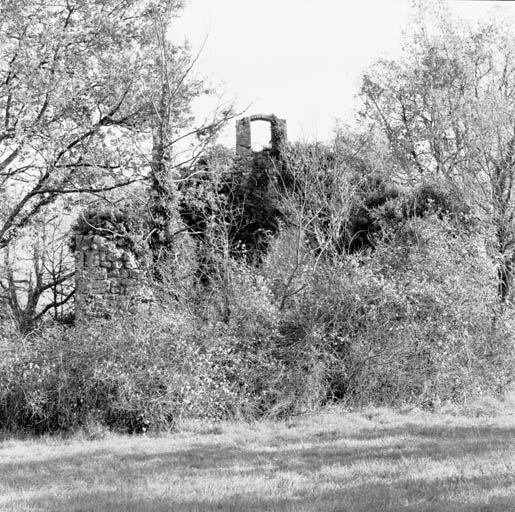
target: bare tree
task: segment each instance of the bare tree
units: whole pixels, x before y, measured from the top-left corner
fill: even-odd
[[[8,306],[11,317],[20,332],[25,333],[32,331],[47,314],[51,314],[55,320],[63,320],[69,310],[69,305],[74,293],[73,279],[74,273],[72,256],[69,250],[67,232],[61,225],[58,218],[54,218],[38,223],[38,229],[33,231],[32,236],[17,242],[25,247],[18,247],[14,243],[4,251],[4,259],[0,274],[0,294]]]

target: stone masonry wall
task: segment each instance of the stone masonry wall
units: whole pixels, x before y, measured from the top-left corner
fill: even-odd
[[[236,154],[240,157],[248,157],[252,155],[251,134],[251,121],[249,117],[247,117],[238,120],[236,124]]]
[[[91,234],[87,235],[76,235],[75,241],[76,287],[75,295],[76,307],[76,320],[80,322],[88,318],[109,318],[133,311],[142,300],[145,294],[145,284],[144,273],[133,253],[127,248],[121,239],[118,243],[98,235]]]
[[[252,142],[251,123],[254,121],[265,121],[271,124],[271,135],[272,143],[271,148],[274,157],[280,156],[284,145],[287,141],[287,124],[285,119],[280,119],[273,115],[267,115],[259,114],[239,119],[236,124],[236,152],[237,156],[245,158],[253,157]]]

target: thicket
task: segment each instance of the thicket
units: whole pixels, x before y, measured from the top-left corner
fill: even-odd
[[[170,428],[182,417],[249,418],[289,416],[334,401],[362,404],[411,404],[434,409],[444,402],[472,400],[481,394],[500,393],[513,384],[515,365],[515,312],[514,303],[515,236],[513,186],[515,165],[513,36],[505,25],[485,25],[472,33],[452,24],[447,15],[430,16],[433,30],[426,30],[423,18],[427,13],[422,5],[412,39],[399,62],[380,61],[362,79],[363,119],[370,121],[365,134],[339,129],[332,144],[291,144],[276,159],[267,150],[255,156],[250,166],[216,146],[204,154],[196,168],[180,173],[170,170],[171,146],[163,122],[176,116],[164,94],[156,122],[148,190],[136,195],[148,202],[126,201],[122,208],[85,211],[74,227],[79,234],[92,232],[116,237],[143,258],[157,302],[147,311],[107,321],[69,327],[49,322],[30,333],[20,334],[0,310],[0,427],[39,432],[101,427],[131,432]]]
[[[487,244],[488,227],[473,215],[461,199],[434,183],[424,183],[412,189],[401,188],[386,176],[335,154],[330,166],[319,165],[319,157],[326,163],[328,147],[295,148],[289,163],[295,186],[287,190],[279,174],[266,185],[271,212],[281,211],[277,232],[270,232],[260,259],[244,258],[235,248],[228,219],[238,219],[240,195],[226,193],[220,184],[217,160],[213,159],[213,173],[179,193],[210,198],[204,211],[199,198],[196,211],[207,212],[202,225],[180,230],[174,239],[172,257],[158,261],[160,279],[153,283],[160,303],[138,315],[72,327],[50,324],[25,337],[4,330],[0,338],[0,424],[6,429],[42,432],[82,428],[93,432],[98,426],[128,432],[172,428],[181,417],[199,417],[208,419],[278,417],[294,414],[337,400],[351,403],[414,404],[433,409],[443,402],[469,400],[481,394],[502,392],[512,381],[515,360],[514,317],[510,304],[498,301],[496,263]],[[143,240],[151,227],[150,221],[119,209],[112,212],[88,213],[76,224],[76,231],[100,230],[115,231],[130,242]],[[149,259],[149,279],[155,274],[150,267],[156,263]],[[299,166],[298,155],[309,161]],[[360,247],[351,242],[359,235]],[[209,267],[201,256],[209,255]]]

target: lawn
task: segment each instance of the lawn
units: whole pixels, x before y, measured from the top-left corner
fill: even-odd
[[[36,440],[4,439],[0,444],[0,511],[105,512],[154,511],[158,512],[229,511],[473,511],[515,511],[515,416],[511,408],[490,413],[483,408],[461,415],[448,413],[432,414],[419,411],[398,412],[378,408],[352,412],[334,408],[282,422],[185,424],[181,432],[153,437],[106,435],[103,439],[89,440],[79,437],[68,439],[50,437]]]

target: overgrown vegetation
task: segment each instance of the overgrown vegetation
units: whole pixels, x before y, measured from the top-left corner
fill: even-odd
[[[315,216],[315,199],[307,209],[294,193],[284,197],[284,223],[278,233],[269,239],[268,248],[258,265],[222,249],[230,244],[224,216],[212,219],[201,236],[185,232],[175,239],[178,256],[157,264],[175,266],[169,271],[159,269],[168,280],[155,282],[160,304],[134,316],[69,328],[51,324],[23,338],[15,335],[2,338],[0,422],[10,430],[27,429],[38,432],[102,425],[128,433],[173,428],[176,421],[190,416],[213,419],[232,418],[282,417],[339,400],[354,404],[413,404],[437,410],[442,404],[467,401],[481,395],[501,393],[512,381],[515,357],[512,310],[499,301],[496,283],[496,265],[485,245],[485,233],[462,212],[450,212],[447,203],[439,204],[427,190],[393,194],[378,180],[376,189],[369,192],[367,249],[358,252],[349,244],[344,252],[328,233],[328,215],[348,211],[348,225],[356,226],[353,215],[362,215],[368,196],[348,196],[356,205]],[[86,230],[120,228],[119,209],[114,216],[87,217]],[[209,267],[189,260],[192,244],[196,254],[210,254]],[[342,168],[340,179],[356,179],[352,169]],[[413,198],[429,197],[412,208]],[[330,202],[334,199],[326,190],[321,198]]]
[[[279,161],[265,151],[246,164],[223,148],[212,147],[193,168],[172,167],[164,125],[153,134],[154,158],[149,168],[150,184],[115,206],[85,209],[74,225],[74,233],[93,233],[118,239],[141,259],[157,300],[145,311],[111,320],[67,327],[56,321],[33,323],[26,330],[4,318],[0,341],[0,424],[7,429],[41,432],[76,429],[96,425],[127,432],[167,429],[184,417],[231,418],[284,417],[337,401],[353,404],[417,405],[434,411],[446,403],[468,402],[482,395],[502,393],[513,382],[515,366],[515,311],[512,291],[515,227],[511,184],[513,179],[513,119],[505,117],[506,100],[515,88],[515,73],[498,76],[497,66],[486,66],[487,56],[496,64],[494,48],[502,50],[507,69],[515,70],[510,41],[501,27],[488,39],[484,28],[470,35],[442,16],[433,37],[418,27],[402,63],[380,63],[365,76],[363,88],[364,114],[371,121],[362,132],[340,129],[331,144],[292,144],[284,148]],[[484,67],[492,82],[476,77],[471,66],[460,66],[459,88],[449,74],[456,59],[449,52]],[[487,112],[475,96],[487,95],[498,79],[502,86]],[[490,116],[496,112],[506,131],[502,131]],[[443,99],[464,108],[443,109]],[[477,132],[470,114],[482,128]]]

